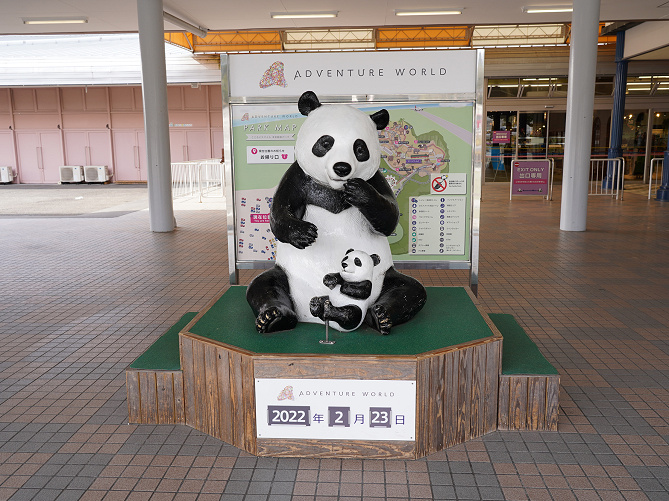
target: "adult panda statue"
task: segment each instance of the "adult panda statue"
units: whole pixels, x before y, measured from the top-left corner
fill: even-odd
[[[395,271],[387,238],[396,228],[399,216],[397,202],[388,183],[379,171],[380,151],[377,130],[385,129],[389,120],[389,113],[383,109],[370,116],[352,107],[344,105],[322,105],[314,93],[308,90],[299,98],[298,109],[306,118],[297,135],[295,150],[296,162],[291,165],[280,182],[273,198],[270,216],[271,229],[278,241],[275,266],[256,277],[248,287],[247,299],[256,316],[256,328],[260,333],[292,329],[298,321],[323,323],[322,319],[312,314],[309,304],[313,298],[327,296],[331,291],[323,282],[324,275],[339,267],[343,255],[351,248],[377,255],[381,264],[373,269],[370,306],[364,314],[366,323],[383,334],[388,334],[393,326],[411,319],[425,304],[426,291],[419,281]],[[344,330],[337,322],[331,322],[332,327]]]

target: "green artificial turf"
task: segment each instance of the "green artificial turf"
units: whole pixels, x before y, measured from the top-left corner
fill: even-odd
[[[232,286],[202,317],[189,331],[195,334],[257,353],[302,354],[329,354],[414,355],[492,336],[492,332],[463,287],[427,287],[427,301],[423,309],[409,322],[392,328],[391,333],[385,337],[369,327],[364,326],[353,332],[343,333],[331,328],[329,337],[337,342],[333,345],[324,345],[317,342],[325,337],[325,327],[321,324],[301,323],[293,330],[264,334],[257,333],[255,329],[255,317],[245,298],[246,286]]]
[[[196,316],[197,312],[189,312],[182,316],[180,320],[161,336],[141,355],[129,366],[133,369],[154,370],[181,370],[180,363],[179,342],[178,333]]]
[[[507,375],[523,375],[527,374],[546,375],[553,375],[558,373],[551,363],[545,358],[536,345],[528,336],[511,314],[489,314],[490,318],[500,331],[503,337],[502,374]]]

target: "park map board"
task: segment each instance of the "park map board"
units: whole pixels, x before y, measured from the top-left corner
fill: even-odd
[[[367,103],[356,107],[369,114],[384,108],[390,113],[389,126],[379,132],[381,151],[380,170],[394,191],[401,213],[399,224],[388,240],[395,261],[430,261],[446,257],[451,261],[468,261],[470,257],[471,192],[474,110],[473,102],[422,102],[418,104]],[[297,104],[272,105],[241,104],[232,106],[232,136],[234,156],[236,255],[238,262],[273,260],[275,255],[276,241],[269,227],[269,213],[274,192],[283,174],[294,160],[294,143],[299,128],[306,118],[297,112]]]

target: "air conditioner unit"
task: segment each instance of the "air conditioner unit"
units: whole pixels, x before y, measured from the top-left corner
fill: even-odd
[[[79,183],[84,181],[84,172],[82,166],[60,166],[60,183]]]
[[[12,167],[8,166],[0,166],[0,183],[11,183],[13,180],[13,172]]]
[[[104,183],[110,180],[111,177],[108,171],[107,166],[84,166],[84,175],[86,183]]]

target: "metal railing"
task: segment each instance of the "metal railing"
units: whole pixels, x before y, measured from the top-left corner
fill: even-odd
[[[657,187],[661,185],[662,176],[663,172],[663,157],[651,159],[650,165],[649,178],[649,184],[648,199],[650,200],[652,196],[653,187],[655,186],[657,191]],[[655,166],[658,166],[657,172],[657,176],[653,176]]]
[[[223,198],[224,194],[223,166],[218,159],[207,159],[203,160],[182,162],[174,162],[171,164],[172,180],[172,190],[173,198],[184,197],[198,197],[202,202],[202,198],[211,197]]]
[[[611,196],[621,200],[623,199],[623,191],[625,162],[622,157],[611,159],[590,159],[589,195],[600,195]]]

